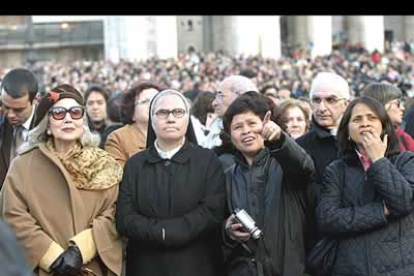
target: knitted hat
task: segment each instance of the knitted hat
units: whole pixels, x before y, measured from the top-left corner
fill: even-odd
[[[35,120],[35,128],[39,124],[54,104],[58,101],[65,98],[72,98],[82,106],[86,105],[85,104],[84,98],[82,94],[78,90],[72,86],[67,84],[63,84],[56,87],[52,89],[46,95],[41,98],[38,105],[36,109]]]

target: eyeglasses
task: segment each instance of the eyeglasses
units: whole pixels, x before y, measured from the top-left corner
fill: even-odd
[[[139,101],[137,99],[134,104],[136,105],[134,106],[141,105],[142,105],[150,103],[151,99],[147,98]]]
[[[398,108],[402,108],[404,106],[404,102],[398,99],[394,100],[389,102],[389,108],[393,105],[394,105]]]
[[[337,98],[334,96],[330,96],[323,98],[317,96],[313,96],[311,102],[313,104],[318,104],[318,105],[322,103],[322,101],[326,101],[324,102],[329,105],[333,105],[337,103],[338,101],[346,99],[344,98]]]
[[[169,117],[170,113],[171,115],[172,113],[175,118],[179,118],[183,117],[186,113],[187,112],[183,109],[178,108],[171,110],[161,109],[156,112],[155,113],[156,116],[161,119],[165,119],[165,118]]]
[[[215,98],[217,99],[221,99],[219,100],[223,99],[224,95],[222,91],[217,91],[215,94]]]
[[[85,111],[83,107],[79,106],[74,106],[68,109],[67,109],[63,107],[55,107],[50,110],[49,113],[55,120],[62,120],[67,116],[65,115],[69,112],[70,115],[72,119],[77,120],[83,118],[84,114]]]

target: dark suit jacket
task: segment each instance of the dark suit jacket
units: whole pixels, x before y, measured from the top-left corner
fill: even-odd
[[[7,174],[8,169],[10,165],[10,152],[12,144],[13,134],[13,127],[9,123],[5,116],[0,116],[0,190]],[[34,126],[35,116],[33,116],[32,121],[30,125],[31,130]]]

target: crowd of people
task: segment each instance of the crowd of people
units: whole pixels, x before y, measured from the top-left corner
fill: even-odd
[[[222,53],[201,54],[192,50],[174,60],[151,59],[145,62],[77,62],[71,65],[38,63],[29,69],[22,67],[2,71],[1,81],[0,138],[0,217],[16,234],[16,259],[28,265],[21,265],[19,275],[93,276],[172,275],[304,276],[409,275],[414,273],[414,234],[412,224],[414,213],[414,132],[414,110],[409,106],[414,78],[414,58],[408,47],[398,48],[378,56],[378,52],[369,53],[360,47],[336,49],[331,55],[312,59],[301,55],[275,60],[252,57],[229,57]]]
[[[52,62],[36,62],[33,66],[33,70],[39,78],[42,93],[62,83],[66,83],[72,85],[81,91],[85,91],[91,86],[98,84],[113,92],[124,92],[134,84],[145,81],[152,81],[158,84],[187,93],[193,91],[206,91],[215,92],[220,81],[227,76],[243,74],[253,78],[260,91],[270,86],[274,86],[280,89],[284,87],[291,91],[295,97],[308,96],[311,82],[318,72],[333,70],[346,79],[350,85],[352,92],[358,95],[367,84],[373,81],[386,80],[397,85],[400,89],[413,95],[414,75],[414,56],[411,52],[412,47],[407,43],[395,42],[387,53],[381,54],[377,51],[370,53],[358,45],[354,46],[345,45],[335,47],[330,55],[312,59],[306,54],[286,56],[277,60],[255,56],[230,56],[221,51],[214,53],[200,53],[192,49],[174,59],[165,59],[151,58],[145,61],[130,61],[122,60],[117,63],[106,61],[78,61],[68,64]],[[0,80],[7,70],[0,68]]]

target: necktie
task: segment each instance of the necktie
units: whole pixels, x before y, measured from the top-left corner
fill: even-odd
[[[16,125],[15,127],[14,125],[13,137],[12,146],[10,154],[11,154],[10,159],[11,162],[17,155],[17,151],[20,146],[24,141],[23,137],[23,133],[24,127],[21,125]]]

